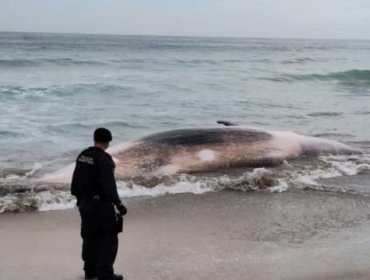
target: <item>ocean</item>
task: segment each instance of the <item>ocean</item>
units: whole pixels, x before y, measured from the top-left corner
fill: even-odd
[[[271,130],[281,130],[337,140],[362,151],[361,155],[338,156],[324,155],[317,158],[305,158],[287,162],[278,167],[242,168],[195,175],[182,174],[150,186],[129,182],[118,182],[120,195],[125,199],[138,196],[157,196],[183,192],[200,193],[227,189],[238,192],[271,192],[308,191],[347,193],[358,196],[361,201],[370,194],[370,41],[242,38],[215,38],[144,36],[21,33],[1,32],[0,37],[0,198],[0,212],[61,209],[73,207],[75,200],[69,195],[68,187],[38,185],[35,181],[40,176],[56,170],[74,161],[80,151],[91,144],[93,129],[103,126],[113,131],[113,145],[161,131],[180,128],[217,127],[216,120],[224,120]]]

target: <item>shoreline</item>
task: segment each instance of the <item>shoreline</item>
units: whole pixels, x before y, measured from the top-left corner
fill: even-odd
[[[370,279],[370,236],[370,198],[360,198],[345,194],[339,194],[304,191],[289,191],[282,193],[259,193],[220,191],[198,195],[190,194],[167,195],[160,197],[131,199],[127,201],[128,215],[125,219],[124,230],[119,236],[120,243],[115,268],[117,273],[121,273],[128,279],[262,279],[289,279],[293,280],[324,279]],[[0,215],[0,264],[0,279],[83,279],[81,255],[80,222],[77,208],[68,210],[24,213],[19,214],[7,213]]]

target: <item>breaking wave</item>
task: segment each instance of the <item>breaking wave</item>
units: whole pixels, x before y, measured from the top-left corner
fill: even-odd
[[[280,62],[283,64],[304,64],[310,62],[315,62],[315,60],[311,58],[305,57],[307,58],[299,58],[288,60],[284,60]]]
[[[308,116],[313,117],[336,117],[344,115],[342,113],[334,112],[312,112],[314,113],[309,113]]]
[[[57,58],[53,59],[51,58],[27,59],[15,58],[13,59],[0,59],[0,68],[9,68],[32,67],[42,67],[47,65],[66,66],[70,65],[73,66],[79,65],[84,66],[82,65],[91,66],[96,66],[108,64],[101,61],[84,60],[80,60],[68,58]]]
[[[370,86],[370,70],[353,69],[347,71],[327,73],[328,74],[318,74],[296,75],[288,74],[276,77],[270,78],[265,79],[280,82],[304,81],[335,81],[342,84],[350,86]]]
[[[291,189],[339,192],[343,192],[361,195],[370,195],[370,190],[363,184],[339,183],[342,179],[348,177],[365,176],[365,183],[370,177],[370,155],[357,155],[355,156],[325,156],[315,159],[303,159],[285,163],[279,167],[269,168],[239,169],[218,172],[211,174],[198,174],[192,175],[184,174],[159,178],[143,178],[139,180],[123,182],[119,180],[118,185],[119,195],[123,198],[128,198],[142,196],[160,196],[168,194],[188,193],[199,194],[212,191],[229,190],[233,191],[250,192],[260,191],[267,192],[283,192]],[[0,184],[0,213],[5,212],[43,211],[73,208],[76,202],[69,192],[69,185],[48,184],[32,181],[32,175],[42,167],[36,165],[31,171],[9,171],[1,173]]]
[[[129,87],[112,84],[93,82],[95,83],[83,83],[60,85],[53,85],[45,87],[34,87],[12,86],[0,86],[0,97],[5,99],[9,98],[24,99],[42,99],[43,103],[47,101],[43,97],[51,97],[56,96],[61,97],[79,95],[91,95],[104,93],[105,94],[112,94],[117,93],[124,94],[129,91]]]

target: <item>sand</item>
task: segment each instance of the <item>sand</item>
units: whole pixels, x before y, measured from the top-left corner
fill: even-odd
[[[351,195],[303,191],[290,191],[282,193],[249,193],[221,191],[199,195],[187,194],[170,195],[153,198],[138,198],[127,201],[129,212],[125,220],[124,231],[120,236],[120,245],[115,267],[116,271],[123,274],[128,279],[210,279],[214,280],[221,279],[305,279],[370,279],[370,199]],[[69,210],[0,215],[0,279],[83,279],[82,263],[80,258],[81,242],[79,234],[79,217],[77,209]]]

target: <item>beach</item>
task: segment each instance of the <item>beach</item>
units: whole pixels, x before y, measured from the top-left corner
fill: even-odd
[[[128,207],[115,268],[128,279],[148,280],[217,279],[265,280],[370,279],[370,134],[369,125],[370,75],[370,41],[357,40],[230,38],[70,34],[0,32],[0,174],[0,280],[17,279],[83,279],[79,214],[67,183],[43,179],[71,165],[82,150],[92,145],[92,133],[98,127],[106,127],[113,132],[112,149],[119,149],[128,143],[165,131],[221,128],[215,121],[222,120],[265,131],[294,133],[337,141],[361,153],[349,155],[321,154],[288,159],[278,166],[229,166],[208,172],[182,173],[149,180],[117,180],[118,193]]]
[[[124,230],[119,236],[120,244],[115,269],[129,279],[293,279],[370,279],[370,198],[363,197],[359,200],[356,196],[349,194],[337,194],[313,191],[288,191],[283,193],[218,191],[199,195],[187,194],[167,195],[155,198],[145,197],[131,199],[126,203],[129,211],[125,219]],[[83,279],[82,262],[80,258],[81,240],[79,234],[79,216],[77,208],[68,210],[16,214],[10,213],[0,215],[0,279]]]

